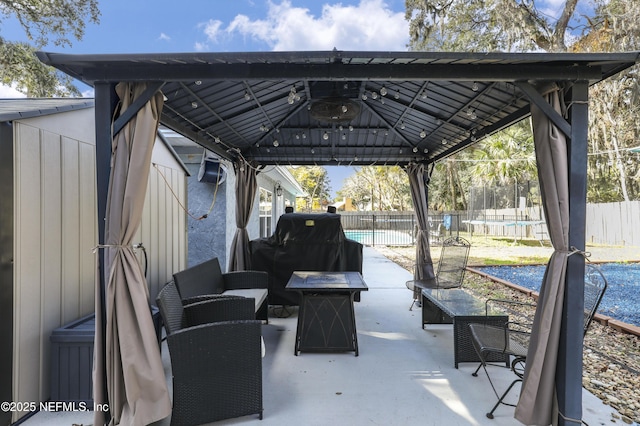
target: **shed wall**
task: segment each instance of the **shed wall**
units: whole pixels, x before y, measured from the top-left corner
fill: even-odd
[[[58,114],[47,124],[40,118],[36,124],[31,120],[14,123],[14,274],[13,401],[43,401],[49,398],[49,336],[55,328],[93,311],[93,288],[95,260],[92,250],[96,243],[95,147],[92,139],[87,140],[73,130],[82,128],[77,123],[93,119],[92,109]],[[56,128],[69,130],[60,133]]]
[[[97,224],[94,109],[86,109],[13,122],[14,156],[14,187],[13,290],[14,294],[13,317],[13,336],[12,401],[45,401],[49,399],[50,379],[50,335],[53,330],[94,311],[94,291],[95,257],[93,250],[97,242]],[[147,277],[149,285],[150,300],[154,301],[158,291],[174,272],[186,267],[186,216],[179,204],[186,205],[186,173],[181,164],[158,138],[154,150],[142,222],[136,239],[144,245],[147,255]],[[16,421],[28,413],[14,413],[12,421]],[[140,249],[139,256],[143,268],[145,264],[144,253]]]

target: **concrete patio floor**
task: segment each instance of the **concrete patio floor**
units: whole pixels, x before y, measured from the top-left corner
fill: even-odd
[[[263,326],[266,353],[263,363],[263,386],[264,420],[259,420],[257,416],[248,416],[215,423],[220,425],[251,424],[264,426],[275,425],[486,425],[500,426],[519,424],[513,417],[514,407],[500,406],[491,421],[485,415],[497,400],[484,373],[471,377],[477,363],[463,363],[455,370],[453,355],[453,334],[451,325],[436,325],[421,329],[421,308],[410,311],[411,295],[404,282],[412,277],[408,272],[373,249],[365,246],[363,276],[369,288],[355,306],[360,355],[356,358],[353,353],[303,353],[294,357],[294,344],[297,316],[297,309],[289,319],[270,316],[268,325]],[[583,419],[588,425],[623,424],[616,411],[583,389]],[[90,413],[39,413],[22,424],[29,426],[48,425],[87,425],[94,422]],[[514,377],[507,368],[491,367],[492,377],[499,391],[505,389]],[[168,351],[164,346],[163,357],[170,390],[171,378]],[[518,384],[512,391],[509,401],[516,402],[520,388]],[[169,425],[168,418],[157,425]]]

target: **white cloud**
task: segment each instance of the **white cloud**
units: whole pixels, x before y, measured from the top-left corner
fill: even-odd
[[[200,25],[204,28],[204,32],[207,37],[207,39],[215,43],[217,43],[221,34],[221,28],[223,24],[221,21],[212,19],[207,22]]]
[[[207,44],[206,43],[196,42],[194,44],[194,50],[201,52],[207,51],[209,48]]]
[[[231,23],[224,29],[219,21],[210,21],[204,28],[209,41],[217,43],[223,31],[229,36],[238,35],[265,43],[273,50],[279,51],[294,50],[330,50],[334,48],[341,50],[405,50],[408,42],[408,24],[404,17],[404,12],[393,12],[383,0],[361,0],[358,5],[324,4],[320,16],[313,16],[307,8],[292,6],[291,0],[284,0],[278,4],[269,2],[269,10],[266,18],[253,20],[244,15],[237,15]]]
[[[9,86],[2,84],[0,84],[0,98],[24,98],[27,96],[26,95],[20,92],[15,89],[15,85]]]
[[[169,36],[163,32],[162,31],[158,38],[158,40],[169,41],[171,40],[171,37]]]

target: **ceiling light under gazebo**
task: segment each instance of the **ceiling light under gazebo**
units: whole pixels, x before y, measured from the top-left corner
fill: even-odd
[[[348,122],[356,118],[360,113],[361,108],[358,103],[349,99],[340,97],[333,97],[329,98],[326,98],[316,101],[311,104],[310,113],[311,117],[321,122],[328,123],[339,123]]]

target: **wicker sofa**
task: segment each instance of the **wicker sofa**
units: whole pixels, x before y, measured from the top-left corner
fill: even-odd
[[[195,425],[254,414],[263,415],[262,386],[262,358],[261,321],[252,319],[255,315],[253,301],[245,297],[229,296],[206,299],[184,305],[175,285],[172,281],[160,291],[156,300],[164,322],[171,362],[173,390],[173,401],[171,425]]]
[[[218,259],[214,258],[173,274],[175,284],[184,304],[189,303],[216,295],[233,296],[240,296],[253,299],[255,304],[255,318],[264,321],[268,321],[268,273],[261,271],[238,271],[222,273]]]

